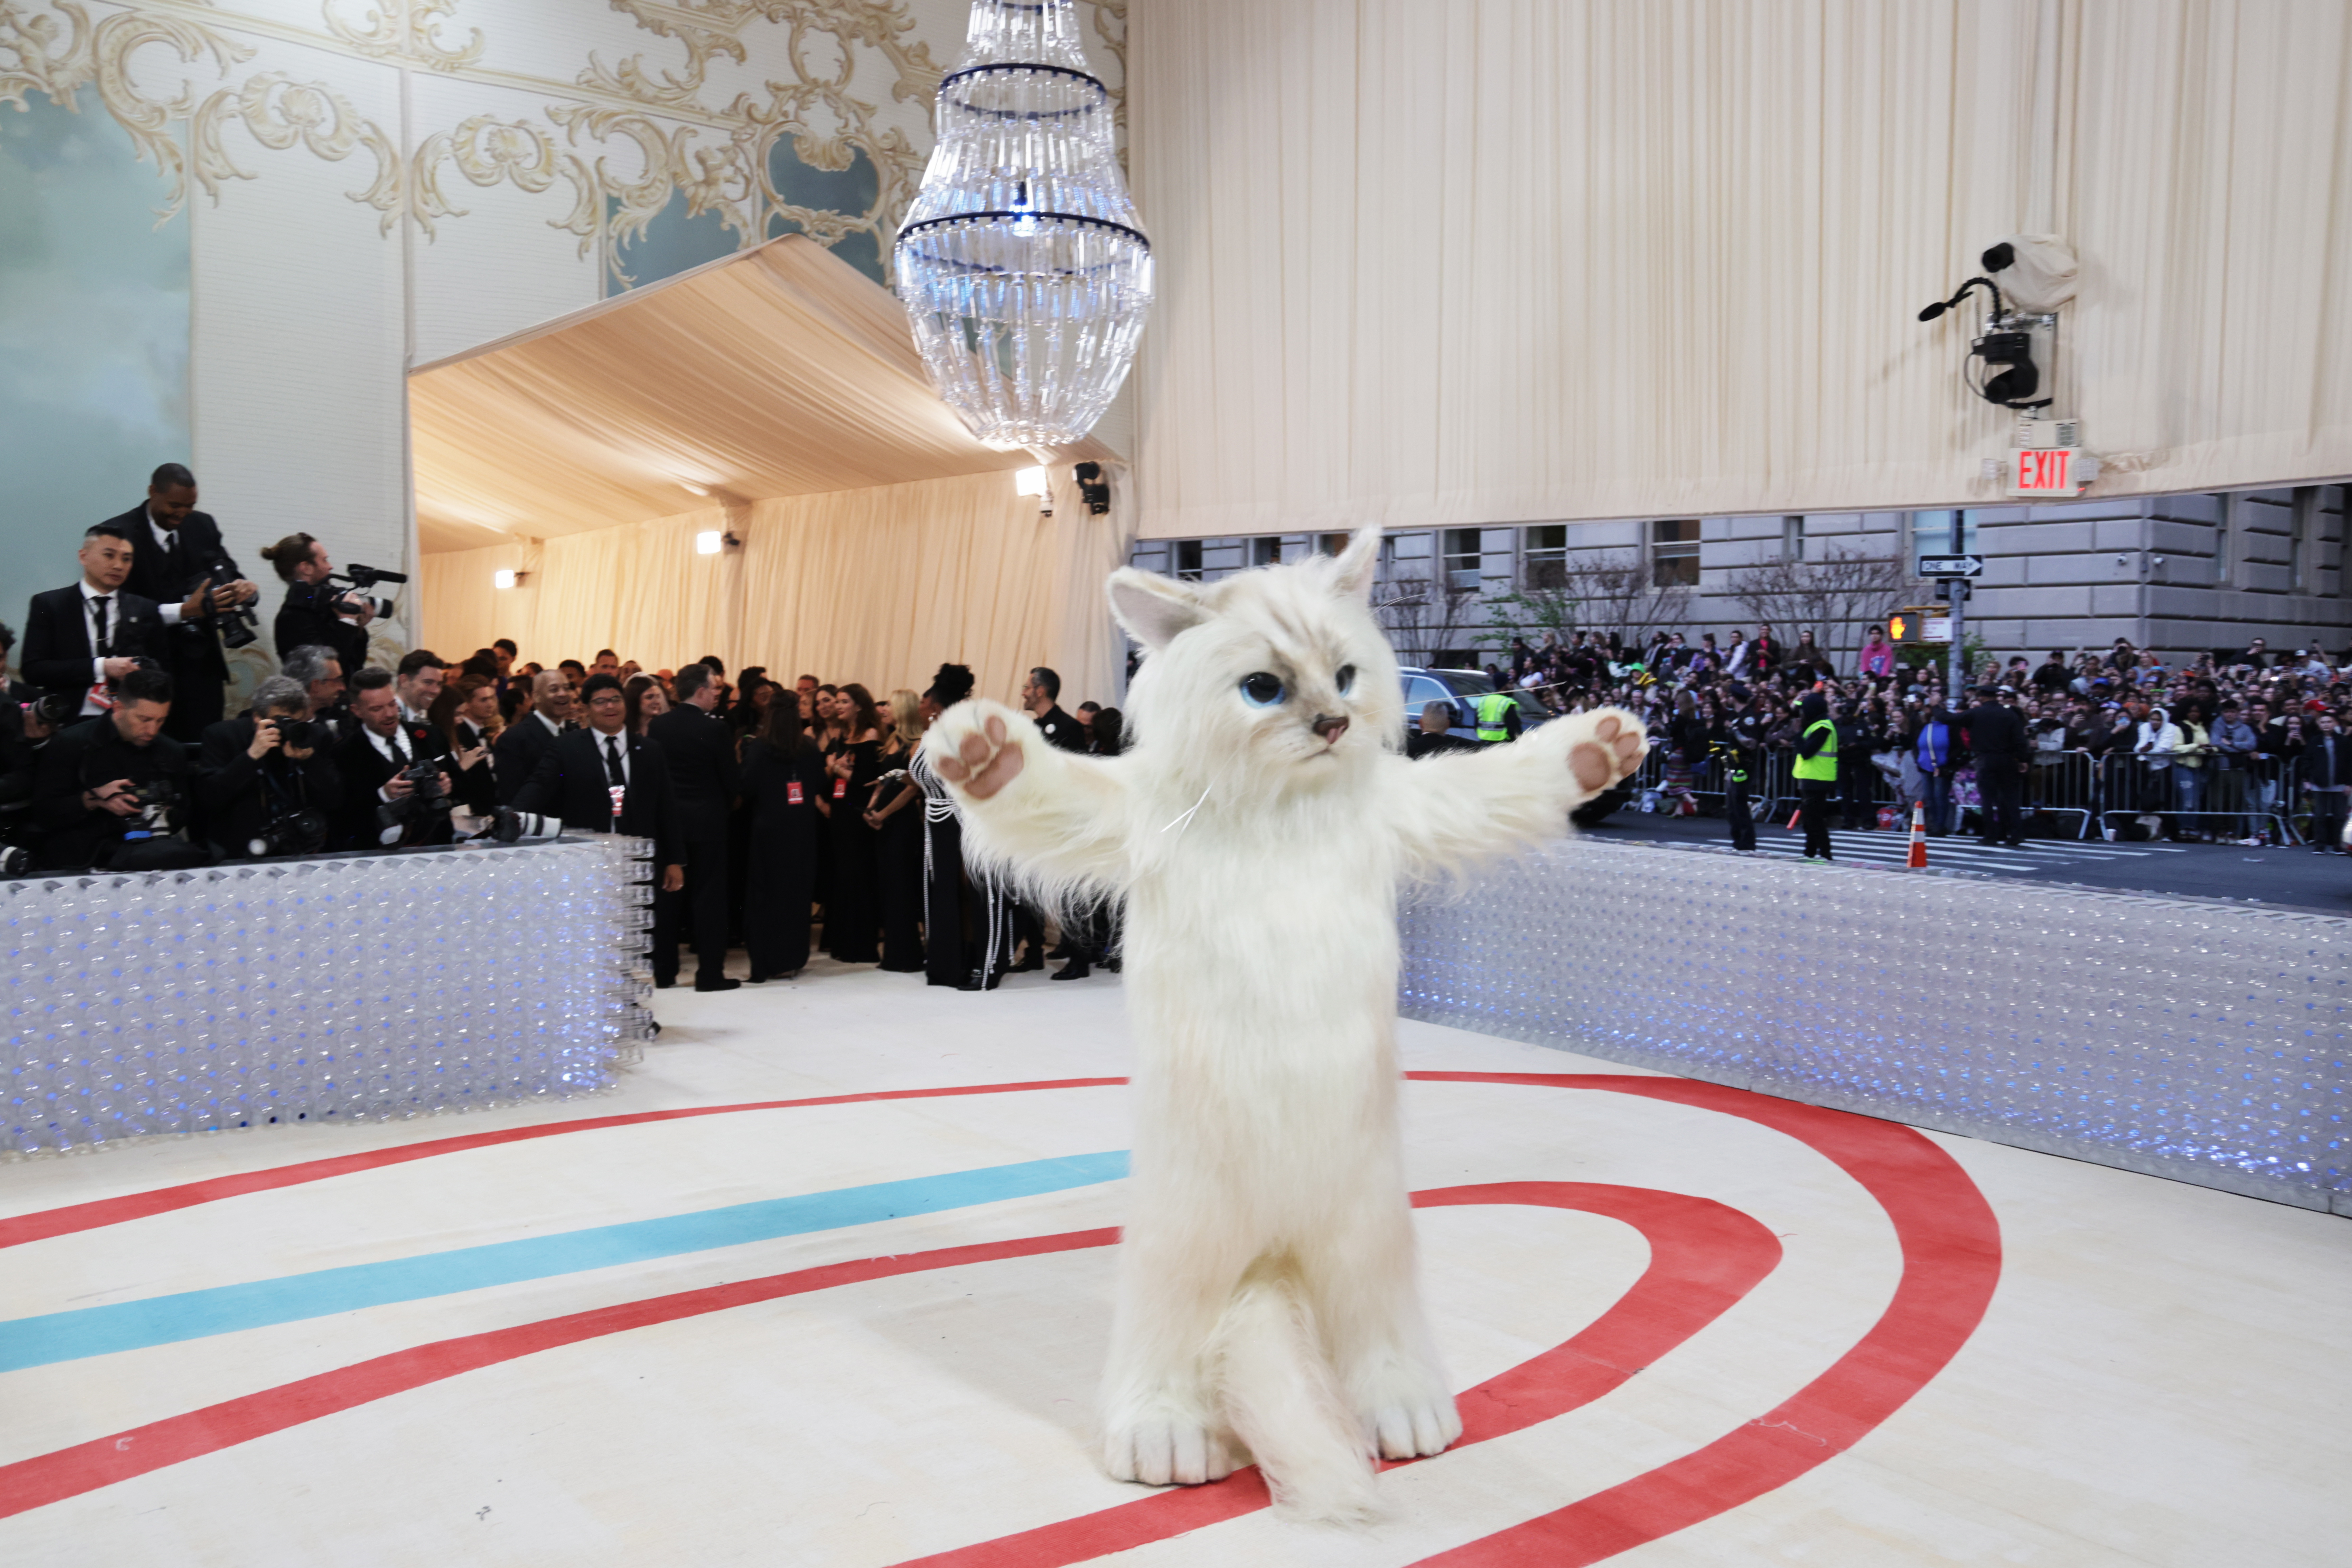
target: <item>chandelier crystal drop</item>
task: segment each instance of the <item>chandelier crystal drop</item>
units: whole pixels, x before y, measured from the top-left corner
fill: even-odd
[[[1153,294],[1150,247],[1117,164],[1109,91],[1089,69],[1078,38],[1072,0],[973,0],[966,50],[939,88],[936,116],[940,139],[895,245],[897,287],[931,382],[979,439],[1001,447],[1063,446],[1081,439],[1096,424],[1126,376]]]

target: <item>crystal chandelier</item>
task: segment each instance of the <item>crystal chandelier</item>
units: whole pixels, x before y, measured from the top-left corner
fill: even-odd
[[[1124,381],[1152,295],[1151,252],[1116,161],[1109,96],[1078,44],[1072,0],[973,0],[965,53],[941,82],[937,101],[938,143],[895,245],[898,289],[931,382],[979,439],[1001,447],[1066,445],[1086,436]]]

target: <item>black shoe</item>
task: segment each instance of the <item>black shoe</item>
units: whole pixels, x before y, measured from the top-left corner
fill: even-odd
[[[1091,970],[1087,961],[1080,957],[1074,957],[1064,969],[1052,974],[1049,978],[1054,981],[1084,979],[1090,975]]]
[[[666,989],[674,988],[677,984],[677,977],[675,975],[666,978],[656,977],[653,983],[656,989]]]
[[[694,988],[698,993],[730,991],[741,987],[742,982],[730,977],[721,976],[712,979],[697,978]]]
[[[754,971],[748,973],[743,983],[749,984],[756,985],[761,984],[769,977],[761,973]]]
[[[1114,956],[1102,960],[1101,967],[1109,973],[1118,973],[1122,972],[1123,964],[1123,959],[1118,956]]]
[[[998,988],[1005,971],[998,969],[985,971],[978,970],[971,972],[958,988],[966,991],[992,991]]]
[[[1010,966],[1008,973],[1024,973],[1043,970],[1045,966],[1045,955],[1034,945],[1022,961]]]
[[[1065,961],[1077,957],[1077,952],[1068,942],[1065,941],[1047,952],[1045,956],[1051,961]]]

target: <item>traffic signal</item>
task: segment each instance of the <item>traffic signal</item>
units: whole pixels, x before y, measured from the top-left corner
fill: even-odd
[[[1889,615],[1886,621],[1888,641],[1899,646],[1948,642],[1949,637],[1949,606],[1940,605],[1908,605]]]
[[[1887,618],[1887,636],[1890,643],[1900,645],[1917,641],[1918,621],[1908,610],[1895,612]]]

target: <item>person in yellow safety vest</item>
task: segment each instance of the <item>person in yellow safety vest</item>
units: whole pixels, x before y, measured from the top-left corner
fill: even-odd
[[[1474,704],[1476,720],[1475,735],[1480,742],[1490,743],[1515,741],[1521,732],[1521,722],[1516,699],[1509,692],[1496,691],[1479,696]]]
[[[1794,771],[1801,795],[1801,816],[1805,835],[1804,855],[1808,860],[1830,861],[1832,858],[1828,819],[1838,780],[1838,742],[1836,726],[1829,716],[1827,700],[1818,691],[1806,694],[1800,706],[1801,729]]]

